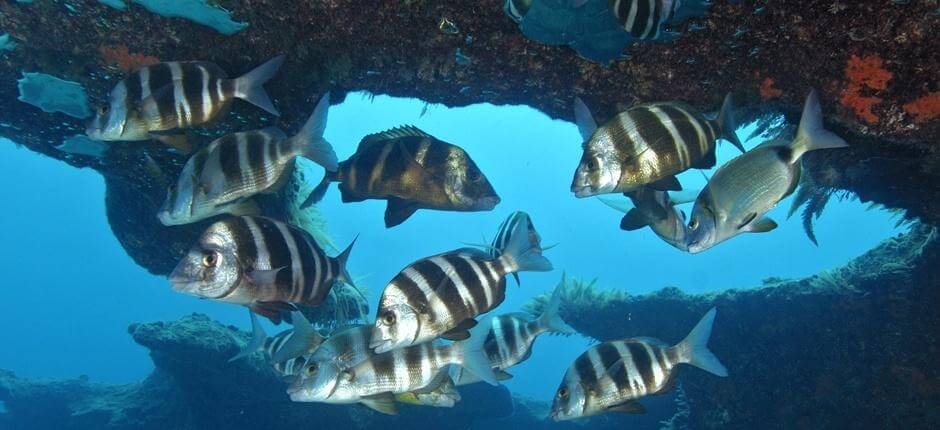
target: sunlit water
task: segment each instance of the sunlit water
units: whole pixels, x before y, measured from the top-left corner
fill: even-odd
[[[640,294],[673,285],[693,293],[758,286],[766,277],[798,278],[839,266],[897,232],[889,214],[855,202],[832,202],[816,225],[819,248],[807,240],[798,217],[786,221],[787,199],[769,215],[782,225],[772,233],[743,235],[702,254],[688,255],[666,245],[647,229],[628,233],[619,229],[620,214],[594,199],[575,199],[568,189],[581,152],[579,135],[574,124],[555,120],[527,107],[480,105],[456,109],[432,106],[423,117],[421,101],[353,95],[330,111],[326,136],[342,160],[351,155],[364,135],[403,124],[413,124],[437,137],[465,148],[491,181],[503,200],[493,212],[464,213],[420,211],[400,227],[388,230],[383,225],[384,201],[343,204],[334,185],[321,205],[337,246],[343,247],[360,234],[349,263],[350,270],[368,289],[372,310],[385,282],[413,260],[491,238],[502,219],[514,209],[530,213],[546,244],[558,244],[546,254],[557,270],[549,273],[523,273],[521,288],[510,282],[506,300],[494,313],[518,311],[532,296],[553,289],[563,271],[572,276],[599,279],[599,286]],[[5,277],[0,299],[6,305],[0,315],[0,366],[22,376],[73,377],[86,373],[93,381],[126,382],[144,378],[153,367],[144,348],[134,344],[126,330],[129,323],[176,319],[191,312],[205,313],[224,323],[249,327],[245,308],[195,299],[172,292],[165,278],[153,276],[134,264],[112,235],[104,213],[104,180],[91,169],[78,170],[4,141],[0,142],[0,171],[7,190],[0,222],[4,227],[0,268]],[[509,371],[516,376],[505,384],[515,392],[549,400],[568,364],[585,349],[585,338],[540,337],[531,360]],[[679,176],[685,188],[701,188],[706,180],[696,170]],[[730,144],[719,147],[718,165],[738,154]],[[305,161],[309,178],[320,178],[319,168]],[[657,333],[623,333],[627,337]],[[760,142],[746,142],[749,148]]]

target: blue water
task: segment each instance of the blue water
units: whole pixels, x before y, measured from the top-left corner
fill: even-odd
[[[350,271],[366,285],[373,308],[385,282],[413,260],[492,237],[500,221],[513,210],[529,211],[546,244],[559,244],[546,253],[557,269],[549,273],[522,273],[522,287],[510,283],[506,301],[495,313],[516,311],[534,295],[553,289],[563,270],[572,276],[599,279],[599,286],[639,294],[674,285],[692,293],[756,286],[766,277],[802,277],[841,265],[898,231],[888,213],[853,202],[832,202],[817,224],[818,248],[806,238],[798,218],[785,221],[789,199],[769,215],[782,225],[772,233],[740,236],[702,254],[688,255],[668,246],[647,229],[630,233],[619,230],[620,214],[593,199],[575,199],[568,189],[580,155],[580,138],[574,124],[553,120],[527,107],[479,105],[454,110],[434,105],[422,116],[423,102],[379,96],[372,100],[354,93],[341,105],[331,108],[326,135],[342,160],[351,155],[363,135],[408,123],[466,149],[491,181],[503,200],[493,212],[471,213],[420,211],[400,227],[388,230],[383,225],[384,201],[342,204],[334,186],[321,205],[337,246],[343,247],[357,235],[361,235],[349,262]],[[134,344],[125,330],[130,323],[173,319],[196,311],[247,329],[248,319],[244,308],[201,300],[172,292],[166,279],[154,276],[134,264],[111,233],[104,212],[104,181],[95,171],[76,169],[1,140],[0,145],[0,174],[6,187],[5,210],[0,211],[3,286],[0,290],[4,311],[0,313],[0,367],[31,377],[74,377],[84,374],[98,382],[130,382],[146,376],[153,367],[144,348]],[[585,338],[541,337],[530,360],[509,371],[516,376],[505,384],[516,392],[549,401],[568,364],[585,349]],[[700,188],[705,182],[698,172],[688,172],[679,177],[686,188]],[[738,153],[728,144],[719,148],[719,164]],[[319,178],[318,168],[309,163],[309,178]],[[623,333],[627,337],[657,333]]]

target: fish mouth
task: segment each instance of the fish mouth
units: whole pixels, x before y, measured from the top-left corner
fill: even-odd
[[[571,190],[577,198],[583,198],[592,196],[596,194],[591,186],[578,186],[572,185]]]
[[[479,207],[483,210],[492,210],[501,202],[501,198],[497,196],[492,196],[490,197],[486,197],[480,200]]]

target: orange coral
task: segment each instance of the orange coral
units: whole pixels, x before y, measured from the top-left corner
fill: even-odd
[[[156,57],[143,55],[138,53],[132,54],[126,45],[121,44],[117,45],[107,46],[103,45],[98,47],[98,52],[102,59],[106,64],[113,65],[126,72],[134,70],[144,66],[151,65],[160,62]]]
[[[848,79],[847,87],[843,91],[840,101],[841,104],[852,109],[856,115],[869,123],[876,123],[880,118],[871,110],[874,106],[880,103],[883,99],[871,95],[866,96],[861,93],[863,89],[882,91],[886,89],[888,83],[894,75],[883,67],[883,60],[877,55],[859,57],[853,54],[849,59],[844,73]]]
[[[914,121],[920,123],[924,123],[940,117],[940,91],[930,93],[904,105],[903,108],[910,114],[914,116]]]
[[[772,77],[766,77],[762,82],[759,91],[761,98],[765,101],[779,97],[783,94],[783,91],[778,89],[774,87],[775,81]]]

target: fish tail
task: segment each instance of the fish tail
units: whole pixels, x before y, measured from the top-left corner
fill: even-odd
[[[321,181],[311,192],[300,206],[302,210],[317,203],[323,199],[329,187],[330,183],[334,181],[336,176],[334,172],[327,170],[324,175],[323,179]]]
[[[720,132],[720,137],[727,140],[743,153],[746,151],[736,132],[738,128],[738,122],[736,116],[736,108],[734,104],[732,94],[728,93],[725,98],[717,119]]]
[[[322,166],[329,171],[336,171],[338,167],[338,159],[330,143],[324,139],[323,135],[326,127],[329,107],[329,93],[326,93],[320,100],[312,113],[298,134],[289,139],[289,145],[301,155]]]
[[[498,385],[497,377],[485,352],[484,346],[487,334],[491,326],[491,321],[488,320],[481,324],[477,324],[474,328],[470,330],[470,337],[463,341],[457,342],[449,346],[457,356],[456,360],[459,365],[465,369],[491,385]]]
[[[548,332],[567,334],[572,334],[577,331],[564,321],[560,315],[561,301],[565,283],[561,282],[554,290],[548,302],[544,308],[538,320],[539,327]]]
[[[716,313],[716,309],[712,308],[706,313],[685,339],[678,344],[671,348],[676,354],[679,363],[687,363],[719,376],[724,377],[728,376],[728,372],[726,368],[711,351],[707,347]]]
[[[248,356],[257,351],[261,350],[267,337],[265,332],[254,312],[249,311],[252,327],[252,335],[247,345],[237,354],[228,360],[229,362],[233,362]]]
[[[499,259],[507,268],[509,272],[532,271],[551,271],[553,267],[550,261],[541,254],[541,249],[539,243],[532,243],[529,238],[527,223],[517,223],[510,236],[509,242],[501,252]]]
[[[285,57],[284,55],[278,55],[240,77],[234,79],[235,96],[251,103],[263,109],[276,116],[280,115],[278,111],[274,106],[262,85],[272,78],[283,62]]]
[[[352,286],[355,286],[351,277],[347,270],[347,261],[351,251],[358,238],[358,234],[357,237],[348,245],[346,249],[339,254],[334,259],[338,266],[338,271],[339,275],[337,276],[336,281],[340,281]]]
[[[291,311],[291,321],[293,325],[293,332],[289,340],[284,343],[274,354],[271,358],[271,363],[280,363],[306,354],[322,343],[324,339],[313,327],[304,315],[299,311]]]
[[[796,136],[790,146],[792,151],[790,162],[795,163],[806,152],[821,149],[839,148],[848,146],[846,142],[840,137],[824,128],[821,106],[815,88],[807,96]]]

